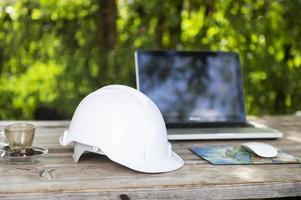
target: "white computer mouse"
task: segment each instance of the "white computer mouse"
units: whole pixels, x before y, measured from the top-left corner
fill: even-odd
[[[269,144],[258,142],[247,142],[249,143],[245,143],[241,144],[242,147],[252,152],[261,157],[272,158],[272,157],[276,157],[278,154],[278,152],[276,148]]]

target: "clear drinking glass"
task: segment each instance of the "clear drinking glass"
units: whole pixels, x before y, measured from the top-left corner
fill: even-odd
[[[35,133],[35,129],[34,125],[26,123],[17,123],[15,124],[11,124],[4,128],[4,133],[9,146],[11,150],[16,151],[21,153],[25,153],[27,149],[29,149],[32,145],[34,139]]]

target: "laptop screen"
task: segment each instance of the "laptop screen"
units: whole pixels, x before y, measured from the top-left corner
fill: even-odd
[[[176,124],[180,125],[206,123],[244,123],[246,122],[240,70],[239,56],[235,53],[227,52],[208,52],[186,51],[156,51],[138,50],[135,55],[136,57],[136,68],[137,88],[154,101],[162,113],[165,121],[167,125]]]

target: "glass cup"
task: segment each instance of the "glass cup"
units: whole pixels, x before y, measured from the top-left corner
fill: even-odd
[[[10,149],[13,151],[18,152],[21,154],[25,154],[27,149],[31,148],[34,138],[35,133],[35,129],[34,125],[25,123],[18,123],[14,124],[11,124],[4,128],[4,133]]]

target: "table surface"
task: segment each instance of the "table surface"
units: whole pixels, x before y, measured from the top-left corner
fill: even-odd
[[[72,146],[64,147],[58,143],[58,138],[68,126],[69,121],[29,121],[37,126],[35,144],[44,146],[49,149],[49,153],[37,163],[16,165],[0,162],[0,199],[128,199],[235,199],[244,199],[301,196],[301,164],[259,165],[232,165],[214,166],[201,159],[188,149],[192,146],[196,146],[220,144],[226,144],[237,145],[248,140],[194,141],[182,141],[172,142],[172,149],[185,160],[185,167],[173,172],[153,174],[147,174],[136,172],[113,162],[104,156],[93,154],[84,155],[78,164],[74,163],[72,158],[73,150]],[[301,157],[301,117],[293,116],[279,116],[275,117],[250,117],[250,119],[280,130],[284,133],[284,137],[276,140],[262,140],[296,156]],[[16,121],[0,121],[1,128]]]

